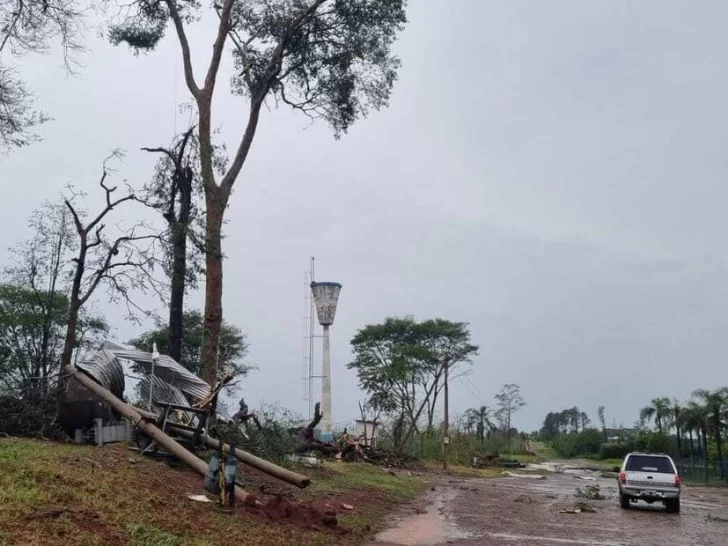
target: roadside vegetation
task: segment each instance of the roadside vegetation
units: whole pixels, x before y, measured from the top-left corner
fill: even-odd
[[[688,480],[707,482],[725,482],[728,478],[728,469],[725,459],[725,432],[728,425],[728,387],[714,390],[697,389],[684,401],[663,397],[655,398],[642,408],[633,427],[615,426],[607,427],[603,405],[599,409],[599,427],[590,426],[591,419],[576,407],[548,413],[537,436],[551,448],[558,456],[566,458],[583,458],[599,460],[606,466],[619,465],[625,455],[631,451],[647,451],[667,453],[673,457],[681,474]]]
[[[415,476],[395,475],[372,465],[332,463],[320,469],[302,469],[312,477],[313,484],[306,490],[281,489],[280,485],[266,482],[263,475],[243,469],[242,477],[251,492],[264,483],[293,498],[294,503],[310,503],[324,511],[328,505],[338,513],[339,524],[335,530],[306,521],[270,521],[266,514],[249,513],[240,505],[230,514],[213,503],[201,503],[188,499],[186,495],[201,492],[201,477],[183,468],[174,468],[163,462],[140,458],[120,444],[98,448],[31,440],[0,439],[0,545],[64,545],[70,543],[81,545],[174,545],[251,544],[272,545],[336,543],[343,535],[357,543],[382,525],[384,515],[396,503],[414,498],[424,489],[424,483]],[[273,498],[259,495],[261,502]]]

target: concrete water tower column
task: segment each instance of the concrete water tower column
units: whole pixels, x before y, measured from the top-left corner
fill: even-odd
[[[323,328],[322,387],[322,408],[323,418],[320,425],[320,439],[325,442],[332,439],[333,426],[332,411],[331,376],[330,347],[330,334],[329,330],[334,321],[339,295],[342,285],[334,282],[312,282],[311,287],[318,319]]]

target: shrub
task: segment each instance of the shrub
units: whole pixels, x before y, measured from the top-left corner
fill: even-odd
[[[579,455],[577,446],[578,438],[576,433],[571,434],[563,434],[558,436],[553,440],[552,445],[553,449],[562,457],[571,458]]]
[[[672,439],[663,433],[657,432],[643,432],[636,437],[634,443],[635,450],[641,451],[660,452],[669,453],[674,452]]]
[[[553,439],[552,445],[553,449],[561,456],[568,458],[580,456],[594,456],[598,454],[604,438],[603,433],[596,429],[589,428],[577,433],[562,434]]]
[[[630,452],[634,450],[632,444],[614,443],[605,443],[600,446],[598,455],[600,459],[622,459]]]

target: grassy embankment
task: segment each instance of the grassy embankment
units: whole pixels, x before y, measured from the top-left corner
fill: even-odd
[[[361,543],[383,523],[385,515],[397,504],[416,497],[426,486],[418,477],[394,476],[380,468],[361,464],[332,463],[320,470],[306,470],[314,481],[308,489],[293,491],[294,498],[329,505],[339,512],[339,527],[349,531],[342,535],[329,530],[267,520],[264,516],[251,514],[239,507],[232,513],[227,513],[216,505],[191,501],[186,495],[202,493],[202,477],[185,469],[170,467],[167,463],[140,458],[120,444],[101,448],[25,440],[0,439],[0,546],[66,545],[199,546],[238,544],[284,545],[329,544],[341,541],[352,544]],[[255,493],[256,476],[243,469],[243,479],[251,480],[248,490]],[[344,502],[354,509],[341,509]]]

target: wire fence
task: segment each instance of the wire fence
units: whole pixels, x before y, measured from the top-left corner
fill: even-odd
[[[721,464],[716,458],[709,458],[707,464],[700,456],[695,456],[691,458],[685,458],[675,459],[674,461],[682,478],[688,481],[715,483],[721,482],[725,483],[728,478],[728,460],[724,459]]]

